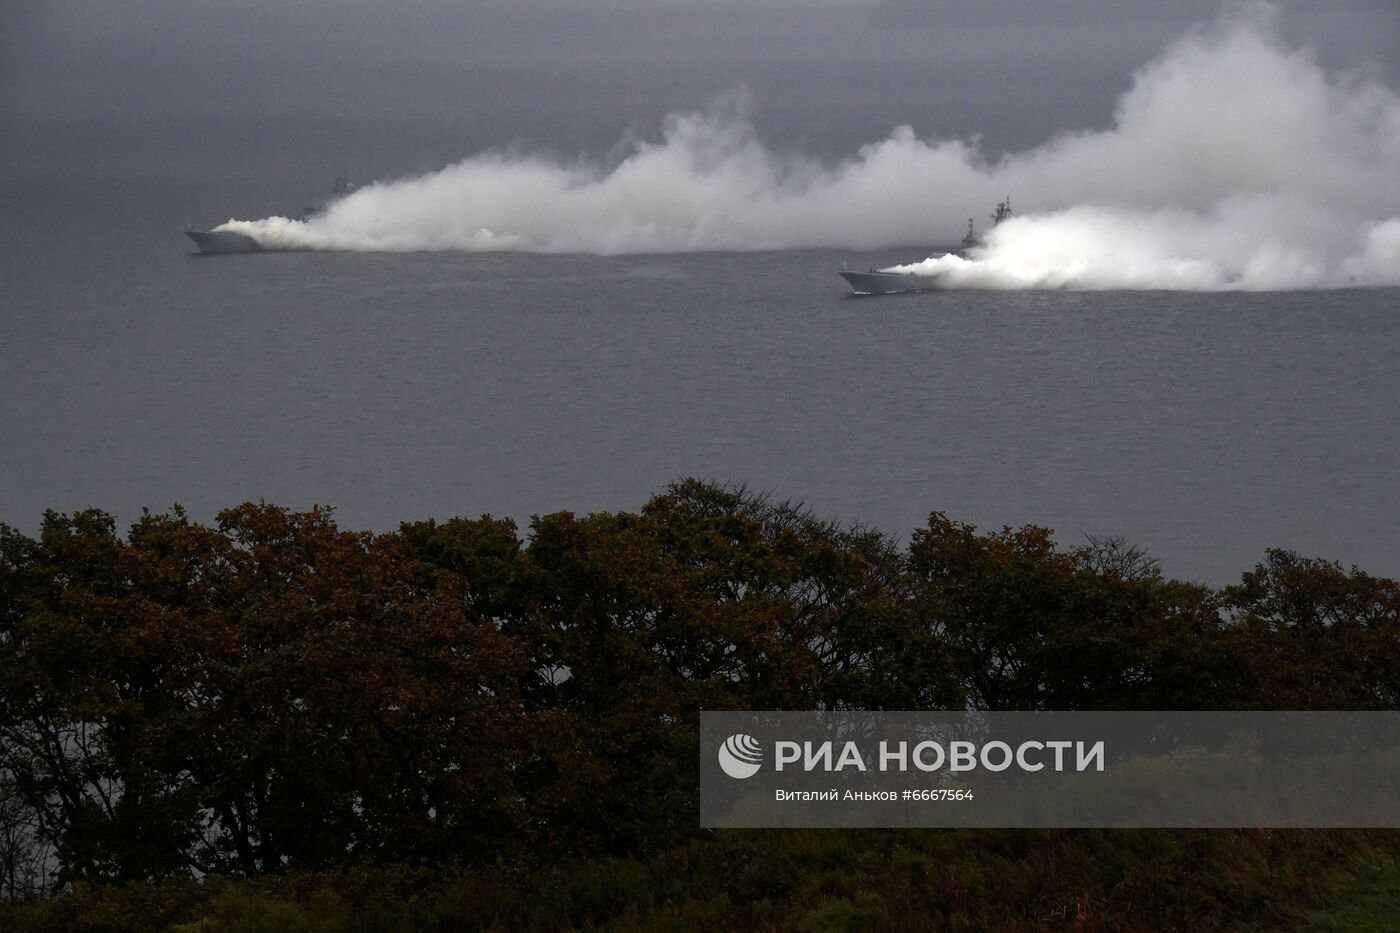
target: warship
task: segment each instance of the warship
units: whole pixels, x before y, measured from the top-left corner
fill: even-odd
[[[235,232],[215,230],[202,231],[189,227],[184,234],[194,242],[202,254],[223,254],[259,252],[264,248],[254,237]],[[297,218],[303,221],[311,219],[324,212],[330,203],[354,190],[354,186],[348,179],[347,173],[343,172],[334,178],[331,198],[305,207]]]
[[[908,272],[883,271],[873,268],[866,271],[840,271],[839,275],[848,281],[854,295],[876,295],[929,290],[940,287],[940,275]],[[961,250],[935,252],[935,256],[948,255],[964,256],[968,250],[983,245],[982,236],[976,231],[974,220],[969,217],[967,233],[961,241]],[[994,227],[1012,215],[1009,196],[997,205],[991,219]]]
[[[261,245],[250,236],[230,231],[203,231],[188,229],[184,232],[197,246],[202,254],[248,253],[261,251]]]

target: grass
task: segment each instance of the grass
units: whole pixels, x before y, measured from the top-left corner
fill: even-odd
[[[153,930],[174,933],[363,933],[478,930],[706,931],[720,928],[765,931],[848,931],[898,928],[1029,933],[1049,928],[1091,933],[1238,930],[1400,930],[1400,833],[1336,830],[734,831],[706,833],[671,849],[633,858],[582,858],[553,866],[513,864],[468,871],[368,865],[330,873],[77,886],[59,897],[0,908],[0,928],[25,933],[146,933]]]
[[[1307,929],[1319,933],[1390,933],[1400,929],[1400,866],[1393,864],[1366,864],[1357,869],[1355,883],[1327,900],[1326,904],[1310,913]]]

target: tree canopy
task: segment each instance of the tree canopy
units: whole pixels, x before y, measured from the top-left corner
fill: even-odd
[[[1044,527],[981,531],[935,512],[903,548],[883,532],[822,521],[800,507],[737,488],[689,480],[673,484],[634,513],[537,516],[523,535],[512,522],[489,517],[408,523],[387,534],[341,530],[328,508],[297,512],[264,503],[238,505],[202,526],[179,509],[143,516],[123,536],[100,510],[46,515],[36,538],[0,525],[0,887],[11,897],[75,883],[326,870],[359,864],[480,866],[518,857],[635,856],[681,844],[697,834],[697,727],[701,709],[1395,709],[1400,683],[1400,584],[1284,551],[1272,551],[1236,585],[1219,590],[1165,578],[1149,558],[1116,538],[1063,548]]]

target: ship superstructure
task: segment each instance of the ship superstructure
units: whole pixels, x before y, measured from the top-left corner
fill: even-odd
[[[186,228],[185,233],[198,247],[202,254],[226,254],[260,252],[264,247],[254,238],[245,234],[229,231],[210,230],[204,231],[191,228]],[[304,222],[323,214],[331,203],[351,193],[356,188],[345,171],[334,177],[331,198],[305,206],[297,219]]]
[[[849,283],[854,294],[861,295],[887,294],[904,292],[929,290],[940,287],[940,275],[925,273],[884,271],[872,268],[866,271],[842,271],[838,273]],[[967,232],[961,242],[962,249],[955,251],[946,251],[934,255],[952,255],[965,256],[968,251],[983,246],[983,237],[976,231],[974,219],[969,218]],[[991,218],[993,228],[1012,216],[1011,201],[1009,196],[997,204]]]

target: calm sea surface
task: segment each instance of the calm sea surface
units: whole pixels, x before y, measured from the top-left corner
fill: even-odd
[[[179,502],[200,519],[249,498],[299,507],[332,503],[346,526],[392,529],[400,520],[491,513],[527,521],[532,512],[634,509],[669,480],[688,475],[735,481],[805,501],[823,515],[865,521],[905,538],[934,509],[981,526],[1047,524],[1071,545],[1085,533],[1121,534],[1151,550],[1171,574],[1225,583],[1277,545],[1400,577],[1400,289],[1258,294],[969,292],[849,299],[835,269],[920,258],[927,251],[736,253],[640,256],[298,253],[198,258],[179,231],[187,218],[208,224],[230,214],[228,205],[199,204],[194,190],[138,177],[73,181],[36,176],[17,185],[0,218],[0,520],[33,532],[44,510],[100,506],[123,520]]]

